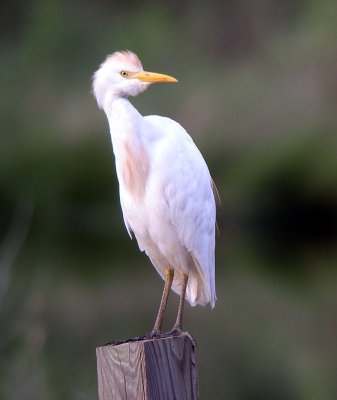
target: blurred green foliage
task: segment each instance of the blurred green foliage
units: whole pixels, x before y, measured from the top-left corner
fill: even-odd
[[[177,76],[180,85],[156,85],[132,101],[142,114],[166,115],[180,122],[192,136],[205,157],[223,200],[217,216],[221,234],[217,239],[217,290],[219,300],[214,310],[186,307],[185,327],[195,335],[200,347],[198,351],[201,398],[248,399],[336,399],[336,326],[334,321],[336,300],[337,229],[336,6],[333,0],[271,1],[205,2],[201,1],[137,2],[31,0],[2,3],[0,17],[0,119],[1,135],[0,158],[0,333],[0,399],[88,399],[97,397],[95,347],[110,339],[136,336],[151,330],[163,285],[144,254],[139,253],[135,240],[131,243],[123,226],[107,122],[91,94],[91,76],[108,53],[126,48],[137,52],[147,69]],[[174,318],[178,296],[172,296],[166,321],[167,329]]]

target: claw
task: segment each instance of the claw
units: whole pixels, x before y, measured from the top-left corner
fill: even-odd
[[[160,333],[151,332],[142,336],[137,337],[124,340],[116,340],[110,341],[104,344],[104,346],[112,345],[115,346],[122,344],[133,342],[136,342],[149,340],[166,338],[174,336],[178,336],[182,335],[186,336],[191,340],[193,347],[198,347],[196,340],[194,338],[189,332],[180,330],[179,328],[173,328],[171,331]]]
[[[151,332],[149,333],[138,337],[126,339],[127,340],[116,340],[110,341],[104,344],[104,346],[112,345],[114,346],[118,345],[132,342],[136,342],[140,341],[147,340],[155,339],[160,337],[160,334],[154,333],[155,332]]]
[[[116,340],[110,341],[104,344],[104,346],[108,346],[110,345],[114,346],[122,344],[127,343],[133,340],[134,339],[128,339],[124,340]]]
[[[132,341],[138,341],[149,340],[157,338],[159,335],[159,334],[152,332],[151,332],[147,334],[139,337],[137,337],[133,339],[130,340]]]

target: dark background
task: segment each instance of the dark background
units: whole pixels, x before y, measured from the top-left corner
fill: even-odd
[[[190,133],[206,159],[223,201],[218,213],[216,284],[218,299],[215,309],[186,306],[185,326],[196,338],[200,346],[197,352],[201,398],[234,400],[277,399],[293,400],[336,399],[336,373],[337,157],[337,102],[336,3],[332,0],[272,1],[136,1],[2,1],[0,8],[0,142],[0,399],[64,399],[81,400],[97,398],[95,347],[109,340],[140,335],[151,330],[164,284],[145,255],[139,252],[136,241],[129,240],[120,211],[114,163],[106,118],[91,95],[91,76],[108,53],[129,48],[138,54],[146,70],[171,74],[180,80],[178,85],[156,84],[132,102],[142,114],[160,114],[176,119]],[[171,295],[164,328],[172,327],[179,297]]]

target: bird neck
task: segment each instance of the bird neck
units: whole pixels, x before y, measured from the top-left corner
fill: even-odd
[[[117,98],[112,101],[110,105],[109,109],[105,110],[109,122],[111,137],[113,143],[120,138],[125,140],[128,135],[130,138],[138,136],[143,117],[133,106],[127,98]]]
[[[143,127],[143,118],[141,115],[126,98],[121,98],[112,102],[112,106],[108,116],[112,145],[115,156],[117,175],[121,186],[127,191],[129,195],[139,199],[143,197],[147,178],[150,168],[150,161],[145,147],[143,141],[142,132],[144,132]]]
[[[137,148],[142,145],[142,139],[141,135],[143,120],[142,116],[133,106],[127,98],[119,98],[112,101],[110,109],[106,111],[109,124],[112,144],[115,155],[117,156],[120,148],[124,146],[124,143],[128,143],[130,147],[136,151]]]

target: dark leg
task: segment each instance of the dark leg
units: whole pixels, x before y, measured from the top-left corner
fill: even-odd
[[[152,334],[160,334],[161,332],[162,324],[166,306],[173,279],[174,275],[174,270],[173,270],[169,268],[165,268],[165,284],[162,296],[160,305],[155,323],[153,330],[152,329]]]
[[[184,306],[186,290],[188,279],[188,275],[183,274],[183,280],[182,289],[180,297],[179,306],[178,310],[177,317],[175,324],[172,331],[175,331],[181,333],[182,331],[182,323]]]
[[[184,305],[185,298],[187,285],[188,281],[188,275],[183,274],[183,281],[176,321],[172,330],[168,332],[161,334],[161,328],[169,293],[170,291],[174,275],[174,270],[167,268],[165,270],[165,284],[160,305],[158,313],[154,327],[151,333],[147,334],[143,336],[121,341],[115,341],[107,343],[108,344],[118,345],[123,343],[137,341],[168,337],[174,335],[178,335],[182,334],[182,324]],[[194,347],[197,345],[195,339],[187,332],[183,333],[188,336],[192,342]]]

